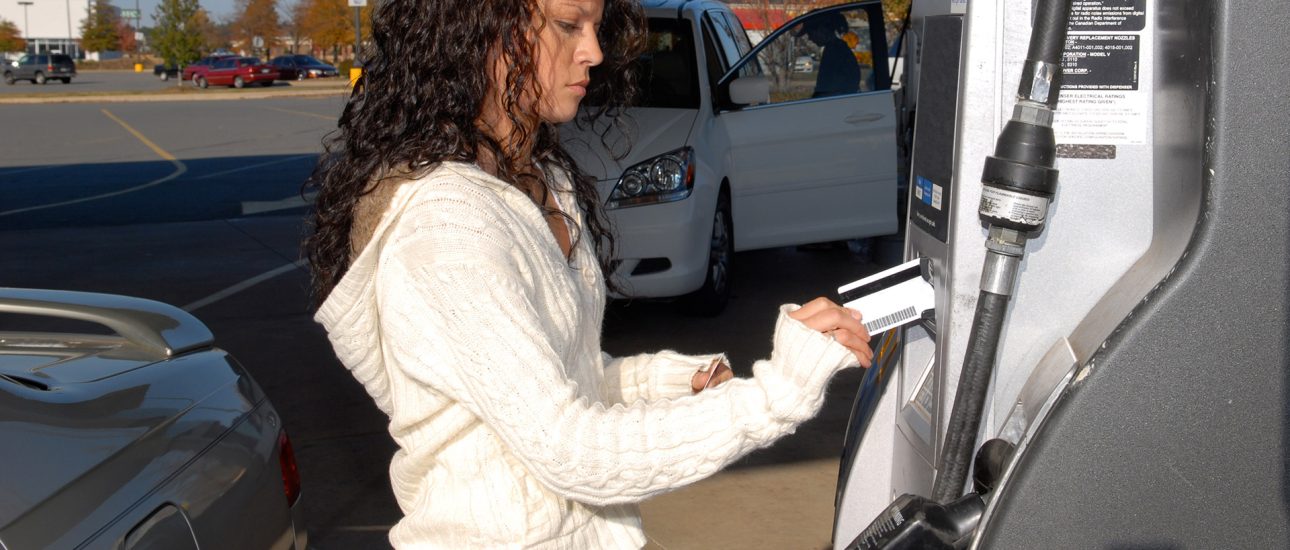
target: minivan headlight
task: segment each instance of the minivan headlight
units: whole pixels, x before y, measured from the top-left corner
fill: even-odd
[[[692,191],[694,179],[693,150],[689,147],[685,147],[645,160],[626,169],[611,193],[606,205],[607,209],[614,209],[682,200],[688,197]]]

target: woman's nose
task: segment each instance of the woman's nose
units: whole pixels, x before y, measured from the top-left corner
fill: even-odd
[[[581,63],[585,63],[591,66],[598,66],[603,60],[603,54],[597,34],[594,31],[589,33],[584,33],[579,45],[577,62]]]

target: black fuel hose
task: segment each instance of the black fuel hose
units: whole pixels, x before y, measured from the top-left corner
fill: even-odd
[[[1052,168],[1055,155],[1055,142],[1052,137],[1051,114],[1057,105],[1071,0],[1039,0],[1018,93],[1017,110],[997,140],[995,155],[987,158],[982,180],[985,189],[996,193],[991,201],[982,200],[980,216],[990,227],[991,239],[987,240],[987,255],[982,284],[964,361],[933,488],[933,499],[946,504],[961,495],[968,477],[1014,277],[1025,247],[1026,235],[1040,231],[1057,182],[1057,171]],[[1042,206],[1044,216],[1016,216],[1006,207],[1017,202]],[[993,242],[997,230],[999,242]]]
[[[972,451],[977,437],[998,347],[998,343],[1005,319],[1009,296],[982,291],[978,298],[964,362],[941,456],[942,463],[935,480],[932,498],[939,503],[947,503],[960,497],[969,473]],[[968,459],[962,458],[965,449]]]
[[[1038,61],[1053,64],[1060,64],[1064,51],[1070,7],[1069,0],[1054,0],[1046,1],[1040,0],[1036,8],[1026,61]]]

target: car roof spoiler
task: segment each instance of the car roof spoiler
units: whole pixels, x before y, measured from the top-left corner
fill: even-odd
[[[198,349],[213,346],[214,336],[205,324],[187,312],[165,303],[139,298],[110,294],[52,290],[0,288],[0,313],[11,313],[81,320],[103,325],[160,360]]]

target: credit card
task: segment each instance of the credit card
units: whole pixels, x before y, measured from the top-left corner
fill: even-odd
[[[846,307],[860,311],[863,317],[862,322],[872,336],[895,327],[920,319],[924,311],[934,310],[935,298],[932,285],[922,277],[919,258],[904,263],[838,288],[839,301]]]

